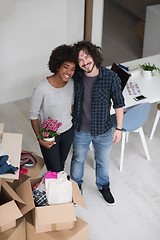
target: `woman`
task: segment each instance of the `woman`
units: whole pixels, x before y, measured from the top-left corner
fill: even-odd
[[[38,139],[43,157],[48,171],[57,172],[64,170],[65,161],[69,152],[73,139],[73,128],[72,123],[71,108],[73,103],[74,93],[74,85],[72,77],[75,71],[75,66],[76,62],[73,47],[69,45],[61,45],[53,50],[48,63],[49,69],[53,74],[53,75],[47,77],[40,82],[34,90],[31,101],[30,117],[33,130],[37,137],[40,132],[41,127],[41,123],[49,118],[57,120],[63,124],[59,129],[60,134],[55,139],[55,141],[51,142],[40,139]]]

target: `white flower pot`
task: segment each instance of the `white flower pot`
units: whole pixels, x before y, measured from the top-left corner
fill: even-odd
[[[143,77],[147,79],[148,79],[152,78],[153,74],[151,71],[143,70],[142,71]]]
[[[52,138],[44,138],[45,141],[50,141],[51,142],[56,138],[54,137]]]

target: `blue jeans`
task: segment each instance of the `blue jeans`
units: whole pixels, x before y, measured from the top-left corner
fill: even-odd
[[[91,140],[94,146],[95,159],[96,163],[96,184],[98,188],[98,189],[102,189],[102,185],[107,185],[109,182],[108,170],[109,166],[109,162],[112,144],[112,129],[109,130],[109,131],[104,134],[98,136],[92,137],[90,133],[86,132],[79,132],[75,131],[74,135],[73,144],[73,154],[71,164],[71,178],[80,185],[80,184],[84,183],[82,179],[84,174],[84,162],[87,155],[88,149],[91,142]]]

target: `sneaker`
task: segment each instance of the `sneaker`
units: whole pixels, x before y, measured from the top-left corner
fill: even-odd
[[[100,192],[107,203],[109,205],[114,205],[115,203],[115,201],[110,191],[109,184],[108,185],[104,185],[102,189],[103,190],[98,189],[99,191]]]

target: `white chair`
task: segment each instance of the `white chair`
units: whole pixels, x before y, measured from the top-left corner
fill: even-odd
[[[129,110],[124,114],[123,123],[122,142],[121,147],[120,166],[120,170],[121,172],[123,168],[124,154],[125,144],[125,140],[129,141],[128,140],[128,136],[129,132],[138,132],[140,135],[144,149],[147,159],[148,160],[150,160],[150,157],[145,138],[142,126],[143,126],[147,119],[150,111],[151,105],[150,103],[143,103],[134,107]],[[111,115],[111,121],[114,129],[115,128],[117,127],[116,117],[115,113],[114,115]]]
[[[157,106],[157,110],[158,108],[156,116],[152,129],[150,137],[150,140],[152,140],[154,134],[159,120],[160,116],[160,102]]]

